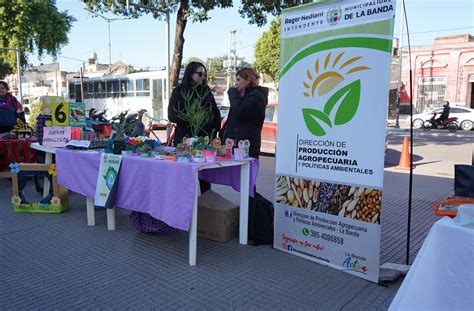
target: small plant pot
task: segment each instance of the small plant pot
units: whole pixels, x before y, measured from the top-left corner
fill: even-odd
[[[165,155],[161,154],[155,154],[154,158],[157,160],[164,160],[166,158]]]
[[[216,160],[216,152],[211,151],[207,150],[205,151],[204,152],[205,161],[207,162],[215,162]]]
[[[176,158],[177,162],[186,163],[186,162],[190,162],[190,158],[186,156],[179,156]]]
[[[204,155],[194,155],[193,157],[192,155],[192,160],[193,162],[200,163],[205,162],[205,158]]]
[[[116,140],[114,141],[113,142],[113,153],[117,155],[120,155],[124,149],[125,147],[125,141],[123,140]]]

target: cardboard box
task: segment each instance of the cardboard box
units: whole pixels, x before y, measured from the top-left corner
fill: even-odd
[[[239,230],[239,207],[211,190],[209,190],[199,197],[198,204],[198,220],[197,231],[199,237],[220,242],[225,242],[238,236]]]

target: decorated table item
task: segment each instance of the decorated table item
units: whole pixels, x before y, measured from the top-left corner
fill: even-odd
[[[176,147],[176,157],[178,162],[190,162],[191,152],[190,145],[186,144],[178,144]]]
[[[217,157],[222,159],[226,159],[228,160],[232,158],[232,152],[234,144],[234,140],[227,138],[225,142],[225,145],[220,147],[221,148],[217,149]]]
[[[44,213],[60,213],[68,209],[68,194],[67,190],[60,186],[58,184],[57,180],[56,165],[52,164],[26,164],[12,163],[9,165],[12,178],[13,194],[11,202],[15,212]],[[25,195],[23,191],[29,178],[32,175],[42,177],[47,177],[52,182],[53,188],[53,192],[47,195],[38,202],[30,202]]]
[[[12,134],[17,138],[20,139],[27,139],[31,137],[32,135],[31,127],[30,129],[21,119],[17,119],[17,123],[14,127],[10,132]]]
[[[250,141],[246,139],[247,140],[240,140],[238,143],[238,148],[243,150],[244,152],[244,158],[248,158],[249,156]]]
[[[234,158],[237,160],[242,160],[249,157],[249,152],[250,142],[247,140],[240,140],[238,144],[238,148],[234,149]]]

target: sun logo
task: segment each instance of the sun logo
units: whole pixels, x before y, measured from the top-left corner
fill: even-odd
[[[329,69],[328,66],[331,60],[331,52],[327,55],[324,61],[324,65],[320,67],[319,59],[316,60],[314,67],[316,76],[314,78],[309,68],[306,73],[307,77],[311,83],[303,82],[304,87],[309,91],[304,93],[304,97],[314,96],[316,89],[318,96],[322,96],[330,92],[338,85],[345,80],[344,76],[340,72],[346,69],[345,76],[359,71],[371,69],[369,67],[363,66],[357,66],[349,69],[348,66],[356,62],[362,58],[361,56],[351,58],[342,63],[338,69],[339,72],[335,71],[336,66],[337,66],[344,54],[343,52],[336,56]]]
[[[356,113],[359,105],[361,85],[360,78],[336,90],[329,98],[324,106],[323,111],[310,108],[303,108],[302,110],[305,123],[309,131],[316,136],[325,136],[327,127],[331,127],[345,124],[352,120]],[[320,59],[316,60],[314,66],[314,73],[309,69],[305,72],[309,82],[304,81],[303,85],[306,90],[302,93],[306,97],[323,96],[331,92],[343,82],[346,81],[347,76],[360,71],[369,70],[369,67],[354,64],[362,58],[362,56],[352,57],[344,61],[342,59],[345,52],[341,52],[331,61],[331,52],[325,57],[324,63],[320,64]],[[326,125],[324,129],[319,121],[321,121]]]

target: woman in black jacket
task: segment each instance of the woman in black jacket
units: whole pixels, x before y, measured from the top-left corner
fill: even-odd
[[[268,88],[264,87],[258,86],[260,75],[252,68],[243,68],[236,72],[236,86],[228,90],[228,94],[231,108],[230,109],[227,120],[220,132],[220,136],[223,143],[228,138],[232,138],[237,146],[238,141],[248,139],[250,143],[249,156],[258,159],[260,153],[261,141],[261,133],[265,117],[265,111],[268,101]]]
[[[201,94],[209,93],[200,103],[202,108],[206,109],[210,108],[212,112],[211,117],[209,122],[205,124],[198,134],[199,137],[208,136],[216,136],[220,128],[220,114],[214,97],[207,83],[207,74],[206,69],[202,63],[196,62],[190,62],[187,66],[181,83],[173,90],[168,108],[168,117],[170,121],[176,123],[175,134],[173,142],[174,146],[182,142],[184,137],[192,137],[192,132],[189,122],[180,118],[180,111],[183,112],[185,108],[185,101],[184,97],[195,86],[197,91],[193,93],[193,99],[197,98],[197,92]],[[205,192],[211,188],[210,183],[200,180],[200,185],[201,193]]]
[[[173,142],[174,146],[182,142],[183,138],[186,137],[190,138],[192,135],[191,128],[188,121],[180,118],[178,111],[184,111],[185,103],[183,95],[194,87],[195,87],[198,92],[202,94],[208,93],[201,103],[202,107],[207,109],[211,108],[212,112],[211,120],[206,124],[198,134],[199,137],[209,136],[213,135],[216,136],[220,128],[220,113],[213,95],[207,83],[207,73],[203,64],[198,62],[190,62],[186,67],[182,81],[182,83],[175,87],[171,96],[168,108],[168,117],[171,122],[176,123],[175,134]],[[194,98],[197,96],[194,92]]]

